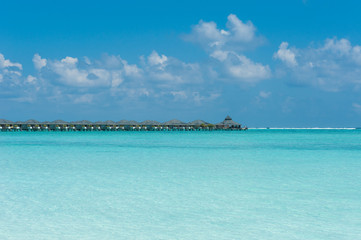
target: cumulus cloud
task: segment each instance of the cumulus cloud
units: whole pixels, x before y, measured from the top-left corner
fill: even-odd
[[[288,42],[282,42],[280,46],[279,45],[279,50],[275,53],[274,54],[274,58],[277,59],[278,59],[285,63],[286,65],[291,66],[297,66],[296,55],[294,51],[295,50],[288,49]]]
[[[191,33],[184,37],[188,40],[200,44],[209,54],[210,58],[214,60],[210,66],[206,68],[211,70],[212,75],[220,80],[237,83],[255,83],[261,80],[268,79],[271,75],[271,71],[268,65],[265,65],[261,63],[254,62],[244,54],[244,51],[261,42],[261,37],[257,36],[257,32],[256,28],[251,21],[245,22],[241,21],[235,14],[230,14],[227,19],[226,29],[220,29],[215,22],[206,22],[201,20],[197,25],[193,26]]]
[[[256,29],[251,21],[244,22],[235,15],[234,14],[230,14],[227,19],[228,20],[226,24],[227,30],[219,29],[216,23],[211,21],[207,22],[202,20],[196,25],[192,27],[191,33],[185,36],[186,40],[200,44],[204,48],[209,51],[213,51],[218,49],[229,50],[245,50],[250,46],[259,44],[261,42],[261,38],[256,35]]]
[[[229,36],[229,37],[231,41],[248,42],[254,41],[256,29],[251,21],[244,23],[235,15],[231,13],[228,17],[228,19],[227,26],[230,32],[231,33],[226,35]]]
[[[31,75],[28,75],[26,79],[26,82],[29,83],[36,83],[34,82],[38,79],[37,78]]]
[[[234,81],[248,83],[253,83],[269,78],[271,75],[271,71],[268,65],[264,65],[260,63],[256,63],[242,54],[238,54],[234,52],[228,51],[222,51],[218,50],[211,54],[211,58],[212,57],[219,61],[215,64],[214,69],[220,74],[222,79],[223,78],[229,81]]]
[[[95,61],[92,63],[89,58],[85,57],[83,61],[81,61],[77,58],[68,56],[59,60],[48,60],[44,59],[48,62],[46,69],[42,67],[43,77],[55,79],[57,83],[67,86],[83,88],[106,87],[118,87],[123,82],[125,77],[139,77],[141,74],[141,70],[135,65],[127,64],[129,63],[118,56],[105,56],[102,61]]]
[[[40,55],[38,53],[34,55],[32,60],[34,65],[37,70],[39,70],[44,67],[46,66],[47,62],[47,60],[46,59],[42,59]]]
[[[145,76],[155,84],[162,87],[171,88],[182,84],[201,83],[203,80],[202,71],[200,65],[197,63],[187,63],[173,57],[169,57],[163,54],[159,55],[155,50],[147,58],[147,62],[142,57],[142,65]]]
[[[124,60],[121,61],[121,62],[123,66],[124,72],[124,73],[126,76],[137,77],[141,77],[142,75],[142,71],[137,65],[133,64],[128,64],[128,62]]]
[[[268,66],[265,66],[259,63],[255,63],[246,57],[241,55],[235,55],[236,59],[236,61],[230,61],[229,65],[226,65],[230,74],[236,78],[247,82],[252,82],[268,78],[270,75],[270,70]]]
[[[323,45],[319,47],[310,47],[303,49],[292,48],[292,50],[288,48],[288,44],[282,43],[279,50],[274,54],[275,58],[281,60],[282,64],[277,72],[281,72],[292,79],[292,82],[301,85],[311,85],[322,89],[326,91],[338,91],[349,85],[354,86],[359,86],[361,83],[361,46],[357,45],[353,46],[349,40],[333,38],[334,39],[326,39]],[[295,52],[297,52],[297,60],[296,57]]]
[[[107,94],[115,99],[128,97],[131,98],[146,97],[173,96],[174,99],[181,99],[180,94],[184,85],[191,89],[202,83],[203,79],[201,68],[198,63],[187,63],[175,58],[166,56],[153,51],[148,57],[141,57],[140,64],[131,64],[119,56],[109,55],[105,55],[100,59],[91,59],[87,57],[79,58],[68,56],[62,59],[44,59],[38,54],[36,59],[46,60],[46,65],[39,69],[39,76],[40,82],[44,83],[49,91],[53,91],[52,98],[57,101],[63,96],[76,103],[90,103],[99,98],[95,94]],[[37,81],[36,77],[28,76],[27,82]],[[93,95],[84,95],[89,92]],[[166,92],[166,95],[159,93]]]
[[[37,78],[31,75],[23,76],[23,71],[22,64],[15,62],[5,58],[3,54],[0,53],[0,97],[10,100],[18,102],[33,102],[37,97],[37,92],[39,91],[40,87],[36,84]]]
[[[78,58],[67,57],[60,60],[56,60],[49,63],[49,69],[59,76],[58,81],[67,85],[71,86],[86,87],[91,87],[100,84],[99,82],[106,82],[108,77],[109,77],[107,73],[98,69],[89,69],[91,70],[79,69],[77,66]],[[95,81],[99,79],[101,81]]]
[[[2,87],[4,88],[6,87],[18,85],[22,83],[21,81],[22,71],[22,64],[15,62],[10,61],[12,60],[6,59],[4,55],[0,53],[0,82],[2,83]]]
[[[12,78],[11,84],[22,84],[24,91],[36,91],[43,96],[52,101],[60,101],[63,97],[74,103],[89,104],[104,98],[112,98],[116,100],[124,98],[163,98],[200,104],[206,102],[212,101],[220,96],[220,92],[216,90],[218,85],[224,82],[235,84],[243,84],[252,85],[271,76],[271,71],[268,65],[254,61],[245,55],[244,51],[251,47],[260,43],[260,38],[255,27],[251,21],[243,21],[233,14],[228,15],[225,29],[220,29],[215,22],[200,21],[185,38],[192,42],[200,44],[209,55],[209,59],[203,62],[186,62],[174,57],[153,50],[149,55],[140,57],[139,63],[131,63],[119,56],[105,54],[99,59],[94,59],[86,56],[82,57],[67,56],[63,58],[53,59],[43,58],[37,52],[32,59],[36,74],[22,76],[22,64],[10,61],[0,54],[0,83]]]
[[[152,66],[158,66],[163,69],[168,59],[168,57],[162,54],[161,57],[154,49],[153,51],[148,57],[148,63]]]
[[[14,62],[12,62],[8,59],[5,59],[4,55],[0,53],[0,69],[4,69],[13,67],[22,70],[22,64]]]

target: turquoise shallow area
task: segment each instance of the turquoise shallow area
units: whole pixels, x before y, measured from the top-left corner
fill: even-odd
[[[0,239],[164,239],[348,239],[361,239],[361,130],[250,130],[246,132],[62,132],[37,133],[22,132],[0,133]]]

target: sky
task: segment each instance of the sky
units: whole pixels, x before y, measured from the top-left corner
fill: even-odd
[[[141,121],[150,119],[160,121],[165,121],[176,118],[186,122],[199,119],[215,123],[222,121],[229,114],[234,120],[250,127],[361,127],[361,24],[361,1],[280,0],[226,1],[161,1],[63,1],[5,1],[0,6],[0,118],[16,121],[34,119],[41,121],[61,119],[69,121],[88,119],[92,121],[109,120],[117,121],[124,119]]]

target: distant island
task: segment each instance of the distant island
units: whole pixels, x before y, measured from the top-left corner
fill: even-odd
[[[187,123],[174,119],[163,123],[152,120],[147,120],[142,122],[123,120],[116,122],[110,120],[106,121],[91,122],[87,120],[68,122],[61,120],[57,120],[50,122],[41,122],[32,119],[24,122],[19,121],[15,122],[4,119],[0,119],[0,131],[202,131],[209,130],[207,131],[216,130],[247,130],[247,126],[243,127],[240,123],[233,121],[231,117],[227,116],[222,122],[215,124],[209,123],[202,120],[197,120]]]

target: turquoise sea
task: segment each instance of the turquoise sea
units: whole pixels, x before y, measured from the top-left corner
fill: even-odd
[[[338,239],[361,239],[361,130],[250,130],[246,132],[39,132],[0,132],[0,240],[98,239],[278,239]]]

